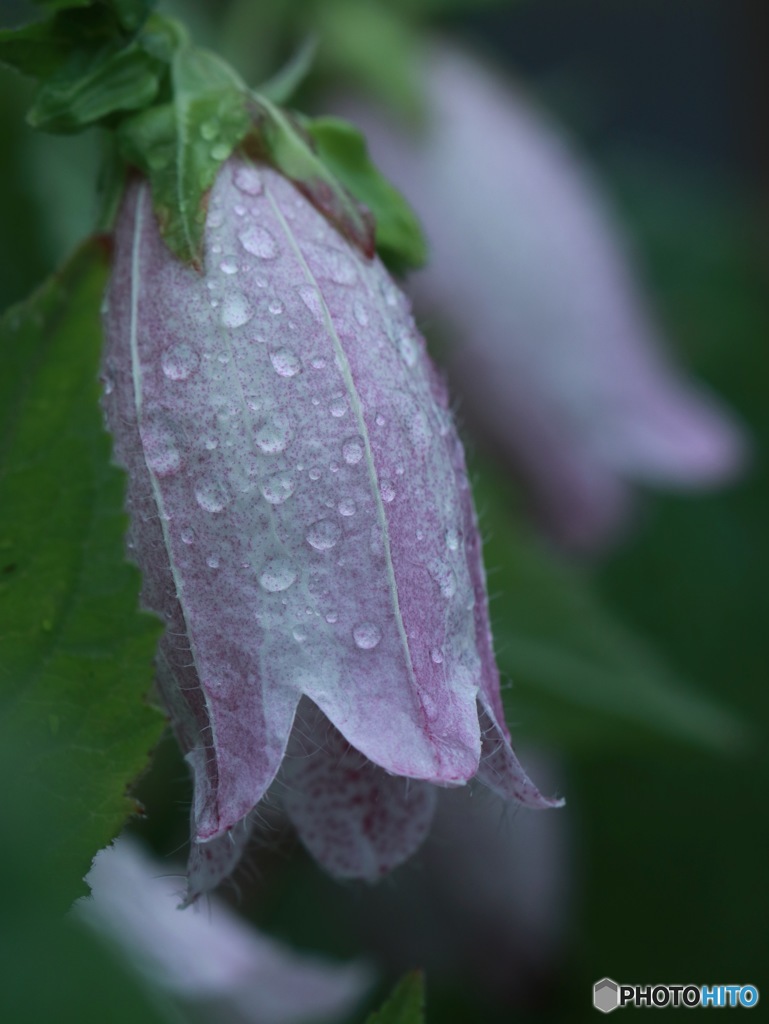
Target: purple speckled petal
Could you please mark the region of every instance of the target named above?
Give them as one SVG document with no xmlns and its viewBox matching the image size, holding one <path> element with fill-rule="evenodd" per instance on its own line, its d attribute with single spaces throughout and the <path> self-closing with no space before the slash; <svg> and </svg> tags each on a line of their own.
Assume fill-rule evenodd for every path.
<svg viewBox="0 0 769 1024">
<path fill-rule="evenodd" d="M 426 838 L 433 817 L 438 789 L 427 783 L 390 775 L 356 751 L 319 711 L 302 713 L 302 728 L 294 733 L 281 776 L 284 787 L 283 804 L 302 841 L 314 858 L 336 877 L 377 881 L 411 856 Z"/>
<path fill-rule="evenodd" d="M 143 603 L 163 615 L 167 626 L 158 657 L 158 686 L 195 779 L 190 898 L 212 886 L 234 865 L 247 839 L 249 814 L 272 783 L 284 758 L 300 698 L 307 696 L 362 758 L 371 762 L 363 774 L 388 797 L 381 822 L 401 822 L 389 848 L 382 837 L 373 864 L 395 863 L 428 825 L 430 792 L 415 784 L 405 804 L 405 785 L 386 774 L 443 785 L 459 785 L 476 775 L 481 754 L 478 693 L 506 743 L 490 638 L 480 548 L 462 451 L 449 411 L 445 389 L 433 369 L 404 298 L 379 262 L 365 259 L 282 176 L 234 158 L 221 169 L 210 198 L 202 275 L 174 260 L 159 236 L 146 185 L 132 185 L 117 222 L 114 272 L 106 302 L 105 407 L 118 461 L 128 469 L 131 543 L 144 574 Z M 353 842 L 346 858 L 365 874 L 360 845 Z M 325 860 L 345 864 L 342 850 Z M 518 790 L 530 784 L 520 771 Z"/>
</svg>

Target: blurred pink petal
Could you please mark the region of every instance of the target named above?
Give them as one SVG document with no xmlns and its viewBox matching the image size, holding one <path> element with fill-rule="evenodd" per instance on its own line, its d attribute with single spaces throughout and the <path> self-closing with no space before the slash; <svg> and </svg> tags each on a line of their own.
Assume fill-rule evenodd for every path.
<svg viewBox="0 0 769 1024">
<path fill-rule="evenodd" d="M 113 845 L 97 854 L 86 880 L 92 889 L 92 897 L 79 900 L 75 910 L 85 921 L 118 947 L 150 983 L 196 1007 L 202 1019 L 221 1024 L 301 1024 L 319 1021 L 337 1021 L 353 1011 L 371 982 L 371 971 L 360 963 L 340 964 L 296 952 L 258 932 L 213 897 L 206 906 L 179 911 L 179 877 L 163 877 L 164 865 L 151 859 L 134 840 L 123 836 Z"/>
<path fill-rule="evenodd" d="M 617 530 L 627 516 L 632 481 L 683 490 L 718 486 L 739 472 L 747 447 L 741 430 L 713 396 L 678 371 L 663 349 L 658 328 L 642 294 L 624 240 L 598 184 L 555 125 L 534 108 L 519 91 L 461 51 L 436 44 L 427 67 L 428 118 L 424 138 L 411 137 L 376 109 L 346 97 L 337 106 L 366 132 L 375 161 L 400 186 L 423 220 L 431 246 L 431 263 L 413 282 L 420 315 L 444 321 L 458 336 L 451 369 L 463 397 L 463 408 L 526 478 L 545 525 L 563 543 L 581 548 L 602 544 Z"/>
</svg>

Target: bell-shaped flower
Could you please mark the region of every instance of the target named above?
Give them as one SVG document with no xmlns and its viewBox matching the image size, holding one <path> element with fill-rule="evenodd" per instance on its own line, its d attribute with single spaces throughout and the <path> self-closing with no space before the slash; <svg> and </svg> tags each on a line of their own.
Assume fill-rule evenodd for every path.
<svg viewBox="0 0 769 1024">
<path fill-rule="evenodd" d="M 159 990 L 193 1011 L 195 1020 L 220 1024 L 308 1024 L 345 1018 L 362 998 L 372 979 L 370 969 L 362 963 L 337 964 L 321 958 L 298 953 L 259 932 L 214 897 L 201 912 L 178 913 L 178 877 L 168 876 L 166 866 L 150 857 L 136 841 L 124 836 L 110 847 L 98 853 L 86 878 L 92 893 L 75 904 L 75 914 L 117 948 L 152 988 Z"/>
<path fill-rule="evenodd" d="M 336 875 L 375 879 L 408 857 L 428 831 L 436 786 L 456 786 L 476 777 L 504 796 L 535 808 L 549 806 L 522 770 L 509 744 L 490 636 L 480 543 L 462 452 L 442 386 L 425 352 L 405 299 L 379 261 L 364 258 L 282 175 L 234 157 L 224 165 L 211 192 L 205 235 L 205 269 L 202 274 L 175 259 L 161 240 L 146 184 L 132 185 L 117 221 L 113 272 L 105 310 L 105 407 L 118 461 L 127 468 L 132 549 L 143 572 L 145 605 L 164 616 L 167 628 L 158 655 L 159 688 L 194 776 L 193 845 L 190 867 L 190 898 L 216 884 L 234 868 L 247 839 L 254 811 L 281 769 L 285 807 L 307 848 Z"/>
<path fill-rule="evenodd" d="M 351 97 L 339 98 L 335 107 L 364 129 L 375 159 L 419 211 L 431 246 L 429 266 L 413 279 L 418 313 L 427 321 L 444 323 L 455 342 L 450 364 L 464 412 L 522 475 L 544 527 L 566 546 L 588 548 L 607 542 L 628 517 L 633 482 L 684 490 L 717 486 L 740 469 L 746 449 L 742 432 L 717 401 L 674 366 L 639 284 L 625 240 L 599 184 L 561 132 L 516 89 L 459 49 L 435 44 L 424 67 L 427 110 L 423 132 L 413 134 L 372 105 Z"/>
</svg>

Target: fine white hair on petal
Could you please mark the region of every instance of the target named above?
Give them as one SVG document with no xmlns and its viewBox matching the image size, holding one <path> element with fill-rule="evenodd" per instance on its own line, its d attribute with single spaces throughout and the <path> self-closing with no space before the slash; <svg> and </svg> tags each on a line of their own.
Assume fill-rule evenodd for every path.
<svg viewBox="0 0 769 1024">
<path fill-rule="evenodd" d="M 456 336 L 451 366 L 465 412 L 524 476 L 543 524 L 565 545 L 592 547 L 608 540 L 630 511 L 631 482 L 683 489 L 715 486 L 735 475 L 745 461 L 746 441 L 741 429 L 717 401 L 674 366 L 638 280 L 629 247 L 599 183 L 560 130 L 516 89 L 468 54 L 445 44 L 434 44 L 424 68 L 428 107 L 424 133 L 417 138 L 372 105 L 347 96 L 335 105 L 365 130 L 375 160 L 410 199 L 425 225 L 431 249 L 430 263 L 411 282 L 419 313 L 447 324 Z"/>
<path fill-rule="evenodd" d="M 335 1021 L 350 1014 L 373 980 L 371 970 L 362 963 L 340 964 L 296 952 L 257 931 L 215 898 L 210 899 L 207 907 L 178 911 L 178 877 L 167 877 L 166 866 L 152 859 L 136 841 L 125 836 L 98 853 L 86 878 L 92 894 L 75 903 L 75 914 L 121 949 L 150 983 L 200 1008 L 210 1007 L 211 1024 L 308 1024 L 315 1021 Z"/>
</svg>

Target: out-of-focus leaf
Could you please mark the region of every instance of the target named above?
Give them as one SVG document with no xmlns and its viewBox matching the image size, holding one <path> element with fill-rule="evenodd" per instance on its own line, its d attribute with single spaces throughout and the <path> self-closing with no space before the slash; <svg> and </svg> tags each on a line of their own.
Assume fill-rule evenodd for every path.
<svg viewBox="0 0 769 1024">
<path fill-rule="evenodd" d="M 99 309 L 108 266 L 103 246 L 91 241 L 28 301 L 7 311 L 0 324 L 3 370 L 0 381 L 0 720 L 7 734 L 25 736 L 29 754 L 19 767 L 33 801 L 40 792 L 67 810 L 59 828 L 48 831 L 47 854 L 63 881 L 62 890 L 69 899 L 81 892 L 79 884 L 94 853 L 112 838 L 135 805 L 126 795 L 126 787 L 142 771 L 163 727 L 163 719 L 143 699 L 152 682 L 152 660 L 161 624 L 138 609 L 139 573 L 124 560 L 123 537 L 125 526 L 123 474 L 110 464 L 110 445 L 99 414 L 97 374 L 101 336 Z"/>
<path fill-rule="evenodd" d="M 273 77 L 258 87 L 259 94 L 266 97 L 272 102 L 276 104 L 284 105 L 289 101 L 311 70 L 318 47 L 318 40 L 316 36 L 308 36 L 292 57 Z"/>
<path fill-rule="evenodd" d="M 259 95 L 254 98 L 259 111 L 260 142 L 255 154 L 266 159 L 295 184 L 332 224 L 368 257 L 373 257 L 375 250 L 374 225 L 369 211 L 360 205 L 316 152 L 311 137 L 297 120 L 270 102 L 268 98 Z"/>
<path fill-rule="evenodd" d="M 491 611 L 497 658 L 503 676 L 513 681 L 504 694 L 507 716 L 517 735 L 531 735 L 564 746 L 587 747 L 603 742 L 613 746 L 634 739 L 656 739 L 662 736 L 718 749 L 733 749 L 746 739 L 745 728 L 730 711 L 680 680 L 646 640 L 616 620 L 597 600 L 586 578 L 558 561 L 513 517 L 511 493 L 489 471 L 478 474 L 476 494 L 486 541 L 484 549 L 491 595 Z"/>
<path fill-rule="evenodd" d="M 172 61 L 173 98 L 170 103 L 150 108 L 123 122 L 118 133 L 124 157 L 147 174 L 151 182 L 154 208 L 167 244 L 185 262 L 200 267 L 203 230 L 205 223 L 205 196 L 222 164 L 246 135 L 251 125 L 247 107 L 247 92 L 232 71 L 213 54 L 187 45 L 179 48 Z"/>
<path fill-rule="evenodd" d="M 351 193 L 371 211 L 375 219 L 375 238 L 378 252 L 388 266 L 396 270 L 419 267 L 427 260 L 427 247 L 418 219 L 404 198 L 377 169 L 369 157 L 364 136 L 352 125 L 338 118 L 326 117 L 307 122 L 307 129 L 315 142 L 321 159 Z"/>
<path fill-rule="evenodd" d="M 71 34 L 61 26 L 51 21 L 37 22 L 14 29 L 0 30 L 0 61 L 23 73 L 43 78 L 53 74 L 65 59 L 72 44 Z"/>
<path fill-rule="evenodd" d="M 352 0 L 331 0 L 316 5 L 313 20 L 322 43 L 319 54 L 323 69 L 336 76 L 341 76 L 362 86 L 369 93 L 409 119 L 418 116 L 422 110 L 422 92 L 419 81 L 420 51 L 419 37 L 408 21 L 394 12 L 387 2 Z"/>
<path fill-rule="evenodd" d="M 418 972 L 414 972 L 407 975 L 401 980 L 387 1000 L 380 1009 L 369 1016 L 367 1024 L 423 1024 L 424 1018 L 424 992 L 422 975 Z"/>
</svg>

